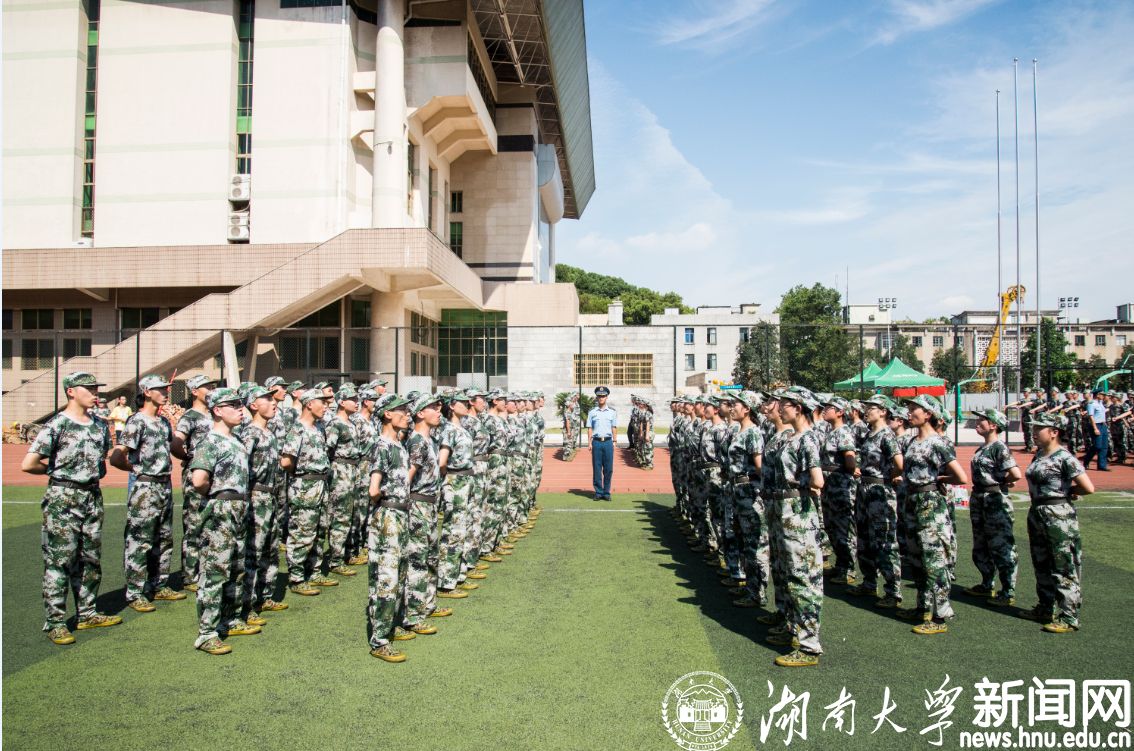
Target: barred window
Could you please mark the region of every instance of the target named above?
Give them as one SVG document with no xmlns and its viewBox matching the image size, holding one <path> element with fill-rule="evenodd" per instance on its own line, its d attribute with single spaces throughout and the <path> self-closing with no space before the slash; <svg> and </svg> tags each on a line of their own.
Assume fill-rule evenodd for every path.
<svg viewBox="0 0 1134 751">
<path fill-rule="evenodd" d="M 22 339 L 21 344 L 21 365 L 23 370 L 42 370 L 54 367 L 54 339 Z"/>
<path fill-rule="evenodd" d="M 640 387 L 653 385 L 653 354 L 588 354 L 574 354 L 575 379 L 574 384 L 581 386 L 631 386 Z"/>
<path fill-rule="evenodd" d="M 64 359 L 68 359 L 79 356 L 88 357 L 91 355 L 91 346 L 92 340 L 89 338 L 65 338 L 63 341 L 63 355 Z"/>
</svg>

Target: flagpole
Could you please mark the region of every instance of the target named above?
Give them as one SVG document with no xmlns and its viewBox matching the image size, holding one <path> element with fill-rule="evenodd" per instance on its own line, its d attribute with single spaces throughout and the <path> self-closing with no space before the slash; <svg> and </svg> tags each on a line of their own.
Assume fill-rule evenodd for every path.
<svg viewBox="0 0 1134 751">
<path fill-rule="evenodd" d="M 996 172 L 997 194 L 996 202 L 997 210 L 997 289 L 995 310 L 998 310 L 995 336 L 999 339 L 996 357 L 997 379 L 997 392 L 1000 406 L 1006 403 L 1003 391 L 1004 384 L 1000 340 L 1003 333 L 1001 329 L 1003 323 L 1000 319 L 1001 300 L 1000 296 L 1004 293 L 1002 275 L 1002 228 L 1001 185 L 1001 152 L 999 95 L 1001 90 L 996 89 L 996 152 L 997 168 Z"/>
<path fill-rule="evenodd" d="M 1038 387 L 1041 378 L 1042 358 L 1042 314 L 1041 310 L 1040 238 L 1039 198 L 1038 155 L 1038 116 L 1037 59 L 1033 58 L 1033 106 L 1035 181 L 1034 186 L 1035 208 L 1035 243 L 1036 265 L 1036 292 L 1035 297 L 1037 328 L 1036 382 Z"/>
<path fill-rule="evenodd" d="M 1014 145 L 1015 157 L 1014 162 L 1015 184 L 1015 212 L 1016 286 L 1020 287 L 1020 211 L 1019 188 L 1019 125 L 1017 71 L 1018 67 L 1018 58 L 1013 58 L 1014 121 L 1015 125 Z M 1017 294 L 1016 305 L 1016 395 L 1019 400 L 1022 388 L 1022 304 L 1019 293 Z"/>
</svg>

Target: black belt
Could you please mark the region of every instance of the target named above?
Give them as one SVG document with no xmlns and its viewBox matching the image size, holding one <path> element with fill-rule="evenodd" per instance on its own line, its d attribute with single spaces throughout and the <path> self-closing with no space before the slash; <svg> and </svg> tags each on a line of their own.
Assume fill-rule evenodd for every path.
<svg viewBox="0 0 1134 751">
<path fill-rule="evenodd" d="M 448 476 L 466 476 L 475 474 L 473 468 L 454 469 L 450 468 L 446 470 Z"/>
<path fill-rule="evenodd" d="M 995 491 L 1001 491 L 1001 487 L 999 484 L 987 485 L 976 485 L 974 482 L 974 492 L 978 492 L 985 493 Z"/>
<path fill-rule="evenodd" d="M 491 456 L 491 453 L 481 453 L 483 454 L 478 454 L 473 457 L 475 461 L 488 461 Z"/>
<path fill-rule="evenodd" d="M 99 480 L 95 479 L 87 483 L 80 483 L 70 480 L 49 478 L 49 486 L 63 487 L 87 491 L 99 490 Z"/>
<path fill-rule="evenodd" d="M 254 483 L 252 487 L 252 491 L 258 492 L 273 493 L 275 490 L 275 486 L 261 483 Z"/>
<path fill-rule="evenodd" d="M 300 478 L 316 478 L 324 480 L 328 479 L 328 473 L 324 472 L 296 472 L 293 477 Z"/>
<path fill-rule="evenodd" d="M 209 500 L 219 500 L 223 501 L 234 500 L 245 500 L 246 496 L 243 494 L 236 491 L 225 490 L 209 495 Z"/>
<path fill-rule="evenodd" d="M 757 477 L 746 476 L 742 476 L 731 481 L 734 485 L 747 485 L 754 484 L 759 482 L 761 478 Z"/>
<path fill-rule="evenodd" d="M 821 467 L 823 472 L 833 472 L 842 471 L 844 468 L 837 465 L 824 465 Z"/>
<path fill-rule="evenodd" d="M 333 460 L 336 463 L 340 463 L 355 466 L 359 464 L 361 460 L 360 458 L 350 458 L 346 457 L 338 458 L 338 457 Z"/>
<path fill-rule="evenodd" d="M 399 511 L 407 511 L 408 507 L 408 503 L 403 501 L 396 501 L 384 498 L 378 501 L 379 507 Z"/>
<path fill-rule="evenodd" d="M 411 500 L 422 501 L 434 504 L 437 502 L 436 496 L 413 492 L 408 495 Z"/>
<path fill-rule="evenodd" d="M 137 474 L 135 478 L 136 483 L 137 482 L 170 483 L 170 474 L 165 474 L 158 475 L 142 474 Z"/>
<path fill-rule="evenodd" d="M 864 485 L 872 486 L 879 485 L 885 485 L 885 478 L 869 476 L 864 475 L 861 479 Z"/>
<path fill-rule="evenodd" d="M 774 490 L 770 492 L 773 499 L 780 500 L 794 498 L 799 498 L 801 494 L 798 489 L 789 489 L 787 490 Z"/>
<path fill-rule="evenodd" d="M 606 442 L 611 440 L 611 436 L 606 436 L 608 437 L 595 437 L 591 440 L 594 442 Z"/>
<path fill-rule="evenodd" d="M 915 494 L 933 491 L 938 492 L 938 483 L 926 483 L 928 484 L 912 485 L 908 488 L 909 492 Z"/>
<path fill-rule="evenodd" d="M 721 465 L 717 462 L 702 462 L 698 465 L 698 469 L 710 469 L 714 467 L 718 467 Z"/>
<path fill-rule="evenodd" d="M 1031 502 L 1032 506 L 1036 506 L 1055 505 L 1074 502 L 1071 497 L 1061 496 L 1046 496 L 1048 497 L 1031 498 Z"/>
</svg>

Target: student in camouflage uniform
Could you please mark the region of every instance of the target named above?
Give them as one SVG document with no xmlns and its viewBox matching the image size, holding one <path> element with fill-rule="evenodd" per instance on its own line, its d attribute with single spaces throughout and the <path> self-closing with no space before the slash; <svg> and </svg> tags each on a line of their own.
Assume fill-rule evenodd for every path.
<svg viewBox="0 0 1134 751">
<path fill-rule="evenodd" d="M 289 522 L 287 544 L 287 560 L 289 575 L 289 589 L 299 595 L 310 596 L 319 595 L 318 586 L 337 586 L 338 582 L 322 575 L 317 565 L 321 557 L 320 540 L 325 531 L 320 525 L 325 517 L 326 491 L 330 464 L 322 418 L 327 405 L 321 390 L 305 390 L 300 400 L 302 412 L 290 429 L 280 449 L 282 468 L 290 475 L 288 490 Z"/>
<path fill-rule="evenodd" d="M 563 457 L 564 461 L 571 461 L 575 458 L 578 446 L 579 424 L 581 418 L 578 392 L 573 392 L 567 398 L 564 405 L 564 415 L 563 432 L 564 436 Z"/>
<path fill-rule="evenodd" d="M 544 447 L 546 439 L 546 421 L 542 414 L 545 403 L 543 392 L 537 392 L 533 404 L 533 418 L 536 424 L 536 436 L 533 454 L 535 463 L 530 512 L 538 516 L 540 509 L 537 503 L 537 493 L 542 480 L 544 453 Z"/>
<path fill-rule="evenodd" d="M 700 436 L 699 449 L 700 470 L 703 474 L 702 490 L 705 498 L 706 524 L 711 529 L 709 549 L 704 558 L 712 565 L 727 568 L 724 556 L 730 552 L 730 546 L 734 541 L 733 536 L 725 530 L 720 448 L 727 438 L 728 427 L 720 415 L 721 408 L 719 398 L 709 396 L 703 407 L 706 424 Z"/>
<path fill-rule="evenodd" d="M 1094 487 L 1081 462 L 1060 444 L 1061 434 L 1066 425 L 1065 419 L 1057 415 L 1037 415 L 1033 423 L 1034 436 L 1038 451 L 1025 472 L 1031 501 L 1027 522 L 1030 551 L 1035 572 L 1038 603 L 1026 616 L 1043 624 L 1043 630 L 1053 633 L 1070 633 L 1080 628 L 1082 557 L 1080 529 L 1074 503 L 1076 498 L 1092 494 Z"/>
<path fill-rule="evenodd" d="M 999 437 L 1000 431 L 1007 428 L 1008 420 L 1004 413 L 991 409 L 974 412 L 977 433 L 984 438 L 984 443 L 977 450 L 970 463 L 973 488 L 970 499 L 970 514 L 973 536 L 972 558 L 982 578 L 981 582 L 964 590 L 969 595 L 988 598 L 990 604 L 1005 606 L 1014 605 L 1018 560 L 1013 529 L 1013 508 L 1007 494 L 1009 488 L 1023 477 L 1010 451 Z M 1002 589 L 994 595 L 993 586 L 998 572 Z"/>
<path fill-rule="evenodd" d="M 731 501 L 740 532 L 740 547 L 744 576 L 739 599 L 734 601 L 734 606 L 746 608 L 760 607 L 767 603 L 767 590 L 770 585 L 770 565 L 769 540 L 765 504 L 760 494 L 762 485 L 762 463 L 764 444 L 763 433 L 754 420 L 761 403 L 760 396 L 748 390 L 738 393 L 732 407 L 732 415 L 739 429 L 729 446 L 727 454 L 727 467 L 731 492 Z"/>
<path fill-rule="evenodd" d="M 468 578 L 480 580 L 488 577 L 485 573 L 490 567 L 488 563 L 478 561 L 485 532 L 485 518 L 488 511 L 488 472 L 491 438 L 484 424 L 483 415 L 487 408 L 486 393 L 477 389 L 471 389 L 466 392 L 470 399 L 469 414 L 461 419 L 461 424 L 472 438 L 474 472 L 469 504 L 470 510 L 469 533 L 466 537 L 461 566 Z"/>
<path fill-rule="evenodd" d="M 849 403 L 840 397 L 830 396 L 822 401 L 822 418 L 830 428 L 822 438 L 821 459 L 825 479 L 822 501 L 822 516 L 835 559 L 832 569 L 831 583 L 854 585 L 855 554 L 857 549 L 855 500 L 858 492 L 857 465 L 857 442 L 854 428 L 844 423 L 844 415 L 851 412 Z"/>
<path fill-rule="evenodd" d="M 822 555 L 818 536 L 819 522 L 817 511 L 824 482 L 820 457 L 819 440 L 811 428 L 811 416 L 819 404 L 807 389 L 794 388 L 777 392 L 781 420 L 792 427 L 792 432 L 784 438 L 770 458 L 774 461 L 772 491 L 778 515 L 778 548 L 772 551 L 772 565 L 781 567 L 781 579 L 786 586 L 784 625 L 772 627 L 766 640 L 772 644 L 793 647 L 792 651 L 776 658 L 775 664 L 786 667 L 817 666 L 822 650 L 819 633 L 823 595 Z"/>
<path fill-rule="evenodd" d="M 408 527 L 405 554 L 407 562 L 404 627 L 415 633 L 425 635 L 437 633 L 437 628 L 426 621 L 427 617 L 444 617 L 452 614 L 451 608 L 437 608 L 436 601 L 438 562 L 438 542 L 437 513 L 441 482 L 437 453 L 429 433 L 441 424 L 440 398 L 427 393 L 418 396 L 409 406 L 409 412 L 415 424 L 405 443 L 409 458 L 409 500 L 407 521 Z"/>
<path fill-rule="evenodd" d="M 359 402 L 359 409 L 349 418 L 356 432 L 358 444 L 359 461 L 356 474 L 357 483 L 354 510 L 352 515 L 350 529 L 346 543 L 346 557 L 348 565 L 362 565 L 368 563 L 368 555 L 365 547 L 368 527 L 367 517 L 370 511 L 367 496 L 370 479 L 370 456 L 380 428 L 380 423 L 374 420 L 374 406 L 379 395 L 369 387 L 365 387 L 358 392 Z"/>
<path fill-rule="evenodd" d="M 440 428 L 440 448 L 438 461 L 443 477 L 440 514 L 441 518 L 437 596 L 458 599 L 479 587 L 475 582 L 466 582 L 462 566 L 466 538 L 469 534 L 473 488 L 476 484 L 472 435 L 461 425 L 461 420 L 469 415 L 469 396 L 462 391 L 445 397 L 442 409 L 445 421 Z"/>
<path fill-rule="evenodd" d="M 68 404 L 39 431 L 22 462 L 21 470 L 32 475 L 49 475 L 48 486 L 43 498 L 42 550 L 44 561 L 43 595 L 45 620 L 43 628 L 52 644 L 70 645 L 76 640 L 66 625 L 66 596 L 69 589 L 73 590 L 78 614 L 78 631 L 121 624 L 121 617 L 100 614 L 95 608 L 101 579 L 101 538 L 104 510 L 99 480 L 105 473 L 105 460 L 112 448 L 109 425 L 103 420 L 89 416 L 88 412 L 96 402 L 99 383 L 91 373 L 75 372 L 65 376 L 62 383 Z"/>
<path fill-rule="evenodd" d="M 731 586 L 737 586 L 746 579 L 742 565 L 742 554 L 739 531 L 736 520 L 735 505 L 732 484 L 732 478 L 729 472 L 729 450 L 739 426 L 733 419 L 733 409 L 736 403 L 736 396 L 731 392 L 723 392 L 717 397 L 719 422 L 711 430 L 716 447 L 716 454 L 719 459 L 720 495 L 717 504 L 720 514 L 718 525 L 721 558 L 714 562 L 726 571 L 721 580 Z"/>
<path fill-rule="evenodd" d="M 409 454 L 399 439 L 400 432 L 408 427 L 410 421 L 405 400 L 393 394 L 384 394 L 375 401 L 374 416 L 381 426 L 372 449 L 370 459 L 370 482 L 368 493 L 371 509 L 368 515 L 368 578 L 369 582 L 367 616 L 368 642 L 373 656 L 391 663 L 405 662 L 405 655 L 391 646 L 390 641 L 414 639 L 415 634 L 398 626 L 404 614 L 407 571 L 406 547 L 408 538 Z"/>
<path fill-rule="evenodd" d="M 252 421 L 241 430 L 239 438 L 249 457 L 249 494 L 248 513 L 245 523 L 245 570 L 243 607 L 246 622 L 251 625 L 263 625 L 267 622 L 260 614 L 265 611 L 278 611 L 287 609 L 288 605 L 274 600 L 275 581 L 278 570 L 279 553 L 276 540 L 280 502 L 278 475 L 282 474 L 279 465 L 279 441 L 269 426 L 277 414 L 278 402 L 265 387 L 253 387 L 243 399 L 252 414 Z"/>
<path fill-rule="evenodd" d="M 639 419 L 636 458 L 639 466 L 645 469 L 653 469 L 654 439 L 654 416 L 652 403 L 644 397 L 639 397 Z"/>
<path fill-rule="evenodd" d="M 169 383 L 159 375 L 146 375 L 139 382 L 137 386 L 146 399 L 139 410 L 128 419 L 121 440 L 123 445 L 111 455 L 111 463 L 118 468 L 134 473 L 135 480 L 127 499 L 127 517 L 124 536 L 124 560 L 127 605 L 139 613 L 151 612 L 156 609 L 147 597 L 148 592 L 154 600 L 173 601 L 185 599 L 186 595 L 169 587 L 173 542 L 172 517 L 173 511 L 170 450 L 173 431 L 169 423 L 159 412 L 168 400 Z"/>
<path fill-rule="evenodd" d="M 199 566 L 200 509 L 204 500 L 193 488 L 188 469 L 197 445 L 211 429 L 212 421 L 209 416 L 206 401 L 208 395 L 218 382 L 204 375 L 195 375 L 185 382 L 193 399 L 191 407 L 184 412 L 176 426 L 171 446 L 171 454 L 182 461 L 182 485 L 183 501 L 182 514 L 183 532 L 181 552 L 184 588 L 196 592 Z"/>
<path fill-rule="evenodd" d="M 239 610 L 243 602 L 242 587 L 245 569 L 244 545 L 249 486 L 249 458 L 245 447 L 231 432 L 241 424 L 243 403 L 236 390 L 219 387 L 208 394 L 208 404 L 214 427 L 197 446 L 189 467 L 194 488 L 205 500 L 201 508 L 201 542 L 197 602 L 199 632 L 194 646 L 208 654 L 221 655 L 231 652 L 231 647 L 221 640 L 220 634 L 223 630 L 228 636 L 253 635 L 261 632 L 261 626 L 248 624 L 239 617 Z"/>
<path fill-rule="evenodd" d="M 899 612 L 903 617 L 922 620 L 912 630 L 921 636 L 947 633 L 946 620 L 954 616 L 950 601 L 951 582 L 948 565 L 951 541 L 948 503 L 941 489 L 942 482 L 951 478 L 958 485 L 968 484 L 966 476 L 956 459 L 953 446 L 935 431 L 943 417 L 939 403 L 926 395 L 904 400 L 909 409 L 909 421 L 916 434 L 903 455 L 903 482 L 908 494 L 907 512 L 916 534 L 909 541 L 915 565 L 913 577 L 918 590 L 917 608 Z"/>
<path fill-rule="evenodd" d="M 341 387 L 336 395 L 337 413 L 334 419 L 325 423 L 325 433 L 328 453 L 331 460 L 331 476 L 327 494 L 326 515 L 321 525 L 327 532 L 327 543 L 323 551 L 323 568 L 339 576 L 351 577 L 356 575 L 356 571 L 345 565 L 347 541 L 357 505 L 361 505 L 360 492 L 357 475 L 362 456 L 362 448 L 355 422 L 350 418 L 358 412 L 359 406 L 358 394 L 353 385 L 348 384 Z"/>
<path fill-rule="evenodd" d="M 901 569 L 897 531 L 899 522 L 897 502 L 894 485 L 901 477 L 903 458 L 896 436 L 887 425 L 887 418 L 894 405 L 886 396 L 876 395 L 863 404 L 869 432 L 864 437 L 859 450 L 861 478 L 860 494 L 856 504 L 858 535 L 858 558 L 863 582 L 849 590 L 852 595 L 877 597 L 877 577 L 881 572 L 883 580 L 883 597 L 874 603 L 876 607 L 892 609 L 901 606 Z"/>
<path fill-rule="evenodd" d="M 508 393 L 505 404 L 506 417 L 503 422 L 507 438 L 504 451 L 507 461 L 507 488 L 501 521 L 501 538 L 498 542 L 496 551 L 498 555 L 511 555 L 514 547 L 509 538 L 516 522 L 517 510 L 523 493 L 524 473 L 524 430 L 519 415 L 519 398 L 516 393 Z"/>
<path fill-rule="evenodd" d="M 496 546 L 502 541 L 503 513 L 508 500 L 509 478 L 509 459 L 506 453 L 509 440 L 509 429 L 507 423 L 506 396 L 501 390 L 494 390 L 487 395 L 490 410 L 479 417 L 489 439 L 486 499 L 484 521 L 484 532 L 481 543 L 479 561 L 488 563 L 501 562 L 503 550 Z"/>
<path fill-rule="evenodd" d="M 898 519 L 897 524 L 897 536 L 902 572 L 908 578 L 913 578 L 912 572 L 917 568 L 912 552 L 910 541 L 915 535 L 912 525 L 912 516 L 909 512 L 908 495 L 904 482 L 898 482 L 895 486 Z M 914 432 L 908 429 L 908 408 L 898 402 L 891 409 L 887 425 L 894 434 L 898 445 L 899 453 L 904 456 L 906 449 L 915 437 Z"/>
</svg>

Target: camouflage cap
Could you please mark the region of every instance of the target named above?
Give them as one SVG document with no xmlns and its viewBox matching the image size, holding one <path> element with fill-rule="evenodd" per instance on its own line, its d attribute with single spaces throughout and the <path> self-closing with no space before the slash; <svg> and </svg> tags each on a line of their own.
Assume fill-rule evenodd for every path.
<svg viewBox="0 0 1134 751">
<path fill-rule="evenodd" d="M 287 392 L 292 393 L 300 389 L 306 389 L 306 385 L 302 381 L 296 380 L 287 385 Z"/>
<path fill-rule="evenodd" d="M 366 385 L 372 388 L 376 388 L 378 386 L 387 386 L 389 382 L 387 379 L 381 378 L 377 378 L 367 383 Z"/>
<path fill-rule="evenodd" d="M 199 374 L 189 378 L 186 382 L 186 386 L 190 391 L 194 391 L 200 388 L 212 385 L 214 386 L 218 383 L 217 379 L 212 378 L 204 374 Z"/>
<path fill-rule="evenodd" d="M 358 396 L 360 400 L 365 401 L 369 400 L 373 401 L 378 399 L 378 393 L 371 388 L 364 388 L 358 391 Z"/>
<path fill-rule="evenodd" d="M 345 400 L 353 400 L 357 401 L 359 398 L 358 392 L 353 384 L 348 383 L 341 386 L 336 393 L 335 397 L 337 401 L 341 402 Z"/>
<path fill-rule="evenodd" d="M 1068 423 L 1067 418 L 1058 414 L 1049 412 L 1036 415 L 1032 417 L 1031 424 L 1033 428 L 1040 427 L 1045 427 L 1065 430 Z"/>
<path fill-rule="evenodd" d="M 207 397 L 206 402 L 209 409 L 228 404 L 234 404 L 241 405 L 242 399 L 236 390 L 228 387 L 221 387 L 211 391 Z"/>
<path fill-rule="evenodd" d="M 443 398 L 445 403 L 448 404 L 459 401 L 466 402 L 470 402 L 472 398 L 467 391 L 462 390 L 458 390 L 446 394 Z"/>
<path fill-rule="evenodd" d="M 93 387 L 104 386 L 107 384 L 99 382 L 95 376 L 89 372 L 77 371 L 64 376 L 62 383 L 64 389 L 78 386 L 87 387 Z"/>
<path fill-rule="evenodd" d="M 299 400 L 302 405 L 307 405 L 312 402 L 318 400 L 323 400 L 327 398 L 319 389 L 312 388 L 305 391 Z"/>
<path fill-rule="evenodd" d="M 895 419 L 908 420 L 909 416 L 909 411 L 907 407 L 900 404 L 895 404 L 890 410 L 891 417 Z"/>
<path fill-rule="evenodd" d="M 408 404 L 408 400 L 394 393 L 387 393 L 380 396 L 376 402 L 374 410 L 374 415 L 380 419 L 386 412 Z"/>
<path fill-rule="evenodd" d="M 871 406 L 876 406 L 888 411 L 893 412 L 895 404 L 888 396 L 881 394 L 876 394 L 862 402 L 865 413 L 865 408 Z"/>
<path fill-rule="evenodd" d="M 474 387 L 474 388 L 465 389 L 465 393 L 470 400 L 480 397 L 484 397 L 487 395 L 485 391 Z"/>
<path fill-rule="evenodd" d="M 287 382 L 280 376 L 271 376 L 265 380 L 263 386 L 267 389 L 272 389 L 278 386 L 286 386 Z"/>
<path fill-rule="evenodd" d="M 783 401 L 790 401 L 808 410 L 815 410 L 819 405 L 818 401 L 810 390 L 800 386 L 793 386 L 786 389 L 782 389 L 777 392 L 777 398 Z"/>
<path fill-rule="evenodd" d="M 762 396 L 753 391 L 744 390 L 736 393 L 736 399 L 747 407 L 752 411 L 757 411 L 763 402 Z"/>
<path fill-rule="evenodd" d="M 821 396 L 824 397 L 819 399 L 821 406 L 830 406 L 844 413 L 849 411 L 850 403 L 844 398 L 830 394 L 825 394 Z"/>
<path fill-rule="evenodd" d="M 259 398 L 271 396 L 271 391 L 267 388 L 262 386 L 254 385 L 252 388 L 248 389 L 244 396 L 244 403 L 249 406 Z"/>
<path fill-rule="evenodd" d="M 915 406 L 920 407 L 938 419 L 943 419 L 943 411 L 940 404 L 930 396 L 924 394 L 913 397 L 903 398 L 902 403 L 908 406 Z"/>
<path fill-rule="evenodd" d="M 252 388 L 257 386 L 257 384 L 250 382 L 241 382 L 236 390 L 239 396 L 243 399 L 246 395 Z"/>
<path fill-rule="evenodd" d="M 420 396 L 422 392 L 415 390 L 410 390 L 404 397 L 408 402 L 412 402 Z"/>
<path fill-rule="evenodd" d="M 314 390 L 321 390 L 326 388 L 330 386 L 329 382 L 324 381 L 320 381 L 314 384 L 310 387 Z"/>
<path fill-rule="evenodd" d="M 440 404 L 442 400 L 440 396 L 428 393 L 421 393 L 410 405 L 410 414 L 415 417 L 423 410 L 428 407 L 435 404 Z"/>
<path fill-rule="evenodd" d="M 982 410 L 976 410 L 971 413 L 976 417 L 985 419 L 1000 430 L 1007 428 L 1008 424 L 1008 419 L 1006 415 L 998 410 L 994 409 L 986 409 Z"/>
<path fill-rule="evenodd" d="M 148 390 L 165 388 L 171 385 L 161 375 L 151 374 L 142 377 L 138 382 L 138 390 L 143 392 Z"/>
<path fill-rule="evenodd" d="M 486 396 L 489 401 L 493 401 L 502 399 L 506 399 L 506 394 L 503 390 L 499 389 L 493 389 L 488 392 Z"/>
</svg>

